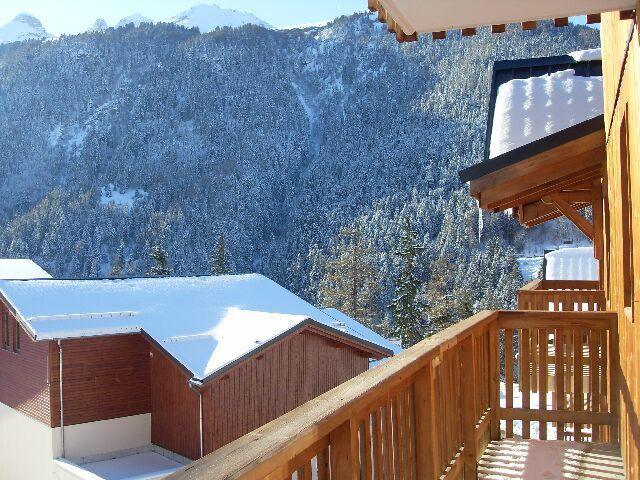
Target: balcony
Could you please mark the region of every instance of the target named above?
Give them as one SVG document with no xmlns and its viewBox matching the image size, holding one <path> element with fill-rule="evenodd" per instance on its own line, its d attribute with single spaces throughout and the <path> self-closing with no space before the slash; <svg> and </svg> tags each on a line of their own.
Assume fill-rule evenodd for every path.
<svg viewBox="0 0 640 480">
<path fill-rule="evenodd" d="M 542 310 L 483 311 L 427 339 L 377 367 L 345 383 L 209 455 L 169 478 L 196 480 L 231 479 L 361 480 L 513 478 L 625 478 L 618 446 L 617 384 L 618 358 L 615 313 L 597 311 L 604 303 L 597 290 L 560 288 L 557 284 L 538 284 L 552 290 L 526 289 Z M 547 308 L 552 303 L 560 308 Z"/>
</svg>

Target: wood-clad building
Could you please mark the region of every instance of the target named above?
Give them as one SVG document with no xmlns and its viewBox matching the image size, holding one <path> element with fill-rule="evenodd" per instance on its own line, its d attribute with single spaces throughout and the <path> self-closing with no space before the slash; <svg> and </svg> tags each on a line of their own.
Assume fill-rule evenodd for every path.
<svg viewBox="0 0 640 480">
<path fill-rule="evenodd" d="M 175 468 L 213 451 L 369 369 L 369 362 L 390 356 L 397 347 L 346 316 L 335 317 L 313 307 L 263 276 L 244 276 L 107 280 L 0 280 L 0 337 L 7 340 L 0 349 L 0 418 L 10 426 L 0 432 L 0 446 L 13 442 L 16 451 L 30 450 L 35 463 L 32 470 L 4 449 L 0 455 L 10 475 L 24 474 L 39 478 L 77 478 L 64 468 L 89 468 L 107 459 L 126 458 L 146 452 L 174 462 Z M 20 439 L 19 428 L 39 430 L 29 441 Z M 29 442 L 48 442 L 47 451 L 33 450 Z M 193 307 L 184 299 L 192 293 Z M 149 290 L 153 293 L 141 299 L 141 292 Z"/>
</svg>

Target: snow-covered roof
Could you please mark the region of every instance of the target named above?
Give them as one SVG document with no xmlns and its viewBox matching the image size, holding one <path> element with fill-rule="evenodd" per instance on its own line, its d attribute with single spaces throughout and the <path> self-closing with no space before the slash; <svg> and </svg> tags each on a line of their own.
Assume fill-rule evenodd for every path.
<svg viewBox="0 0 640 480">
<path fill-rule="evenodd" d="M 48 273 L 33 261 L 29 259 L 0 259 L 0 279 L 31 279 L 52 278 L 50 274 Z"/>
<path fill-rule="evenodd" d="M 352 321 L 347 332 L 335 326 L 335 318 L 306 302 L 278 284 L 260 274 L 207 277 L 177 277 L 89 280 L 50 280 L 0 281 L 0 291 L 36 340 L 75 338 L 137 332 L 143 332 L 148 335 L 197 378 L 203 380 L 229 366 L 268 343 L 304 325 L 311 324 L 352 340 L 366 348 L 384 354 L 391 354 L 392 350 L 370 331 Z"/>
<path fill-rule="evenodd" d="M 563 248 L 546 254 L 546 279 L 551 280 L 598 280 L 599 272 L 599 267 L 598 260 L 593 257 L 593 247 L 574 247 L 572 248 Z"/>
<path fill-rule="evenodd" d="M 499 85 L 495 97 L 495 103 L 489 150 L 489 158 L 494 158 L 528 144 L 603 114 L 603 87 L 601 75 L 579 76 L 573 68 L 566 69 L 547 74 L 513 79 Z M 575 52 L 569 55 L 576 62 L 599 60 L 601 55 L 599 49 Z"/>
<path fill-rule="evenodd" d="M 374 331 L 338 310 L 333 308 L 326 308 L 322 311 L 331 317 L 335 320 L 331 326 L 339 330 L 359 338 L 363 338 L 374 344 L 379 345 L 387 349 L 392 351 L 394 355 L 400 353 L 403 349 L 398 345 L 385 338 Z"/>
</svg>

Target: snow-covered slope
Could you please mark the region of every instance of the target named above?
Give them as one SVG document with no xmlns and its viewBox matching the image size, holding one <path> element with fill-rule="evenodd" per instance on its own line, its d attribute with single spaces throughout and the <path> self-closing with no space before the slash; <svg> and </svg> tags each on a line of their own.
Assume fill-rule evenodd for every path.
<svg viewBox="0 0 640 480">
<path fill-rule="evenodd" d="M 143 23 L 153 23 L 153 21 L 139 13 L 135 13 L 135 14 L 125 17 L 117 23 L 116 28 L 122 27 L 132 23 L 137 27 Z"/>
<path fill-rule="evenodd" d="M 35 17 L 27 13 L 21 13 L 10 22 L 0 27 L 0 44 L 35 39 L 45 39 L 50 37 L 50 35 L 44 28 L 39 20 Z"/>
<path fill-rule="evenodd" d="M 98 18 L 87 31 L 92 32 L 104 30 L 108 28 L 108 24 L 106 22 L 103 18 Z"/>
<path fill-rule="evenodd" d="M 214 4 L 208 5 L 204 4 L 192 7 L 188 10 L 177 15 L 171 19 L 172 23 L 189 28 L 197 27 L 201 33 L 207 33 L 221 27 L 239 27 L 246 24 L 252 24 L 261 26 L 267 28 L 271 27 L 267 23 L 261 20 L 252 14 L 231 9 L 224 9 Z"/>
</svg>

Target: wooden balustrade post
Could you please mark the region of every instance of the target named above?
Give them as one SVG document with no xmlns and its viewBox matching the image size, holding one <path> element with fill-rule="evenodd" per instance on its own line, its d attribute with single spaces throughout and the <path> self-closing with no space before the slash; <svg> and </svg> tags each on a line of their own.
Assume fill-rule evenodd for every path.
<svg viewBox="0 0 640 480">
<path fill-rule="evenodd" d="M 417 479 L 434 480 L 439 478 L 439 468 L 436 463 L 438 442 L 437 435 L 435 429 L 435 404 L 433 382 L 433 368 L 431 362 L 427 366 L 417 374 L 414 386 L 415 439 L 416 443 L 415 453 L 416 457 L 416 475 Z"/>
<path fill-rule="evenodd" d="M 465 469 L 464 480 L 473 479 L 477 479 L 477 447 L 475 435 L 477 419 L 475 413 L 476 391 L 476 357 L 474 336 L 471 335 L 461 343 L 461 355 L 462 371 L 460 377 L 460 390 L 462 394 L 463 412 L 463 436 L 464 448 L 463 457 Z"/>
<path fill-rule="evenodd" d="M 611 326 L 609 332 L 608 344 L 609 354 L 609 382 L 610 390 L 609 394 L 610 412 L 612 415 L 612 420 L 610 436 L 610 442 L 615 444 L 619 443 L 619 383 L 620 367 L 619 348 L 618 325 L 617 318 L 611 319 Z"/>
<path fill-rule="evenodd" d="M 330 445 L 330 454 L 331 476 L 332 480 L 359 480 L 360 472 L 358 457 L 359 451 L 357 434 L 358 430 L 357 424 L 353 418 L 352 420 L 343 423 L 342 425 L 330 433 L 329 439 Z M 354 432 L 357 437 L 353 438 Z"/>
</svg>

